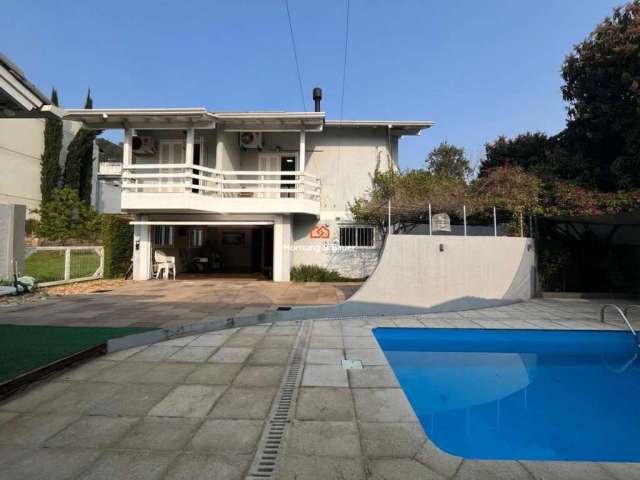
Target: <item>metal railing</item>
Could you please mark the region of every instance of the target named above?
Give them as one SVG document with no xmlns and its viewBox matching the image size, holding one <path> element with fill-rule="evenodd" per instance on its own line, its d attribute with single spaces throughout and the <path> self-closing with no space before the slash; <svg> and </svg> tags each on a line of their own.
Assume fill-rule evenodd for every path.
<svg viewBox="0 0 640 480">
<path fill-rule="evenodd" d="M 190 193 L 218 197 L 253 198 L 292 198 L 319 201 L 321 184 L 319 177 L 305 172 L 295 171 L 224 171 L 196 165 L 176 164 L 137 164 L 122 168 L 123 192 L 146 193 Z"/>
<path fill-rule="evenodd" d="M 628 318 L 628 314 L 630 310 L 635 309 L 640 310 L 640 305 L 630 305 L 626 306 L 623 312 L 626 317 Z"/>
<path fill-rule="evenodd" d="M 24 275 L 35 277 L 36 283 L 40 286 L 48 286 L 92 280 L 102 278 L 104 267 L 104 247 L 100 246 L 50 246 L 46 247 L 38 247 L 26 249 L 25 258 Z"/>
<path fill-rule="evenodd" d="M 605 312 L 608 308 L 612 308 L 617 311 L 624 321 L 626 325 L 633 335 L 638 343 L 638 339 L 636 331 L 631 324 L 628 319 L 625 312 L 618 305 L 612 304 L 606 304 L 602 306 L 600 313 L 600 319 L 601 323 L 605 323 Z M 626 310 L 630 309 L 628 306 Z M 640 342 L 639 345 L 640 347 Z"/>
</svg>

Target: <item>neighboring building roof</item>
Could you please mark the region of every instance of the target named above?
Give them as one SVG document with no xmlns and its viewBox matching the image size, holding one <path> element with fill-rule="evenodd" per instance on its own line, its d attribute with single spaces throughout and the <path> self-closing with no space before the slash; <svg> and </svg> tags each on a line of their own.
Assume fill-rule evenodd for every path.
<svg viewBox="0 0 640 480">
<path fill-rule="evenodd" d="M 25 112 L 39 111 L 43 106 L 51 103 L 48 97 L 43 94 L 37 87 L 30 82 L 20 68 L 16 65 L 4 54 L 0 53 L 0 117 L 7 117 L 26 116 L 21 114 Z"/>
<path fill-rule="evenodd" d="M 324 126 L 350 127 L 389 128 L 394 135 L 418 135 L 422 129 L 430 128 L 434 123 L 429 121 L 345 121 L 325 120 L 325 112 L 210 112 L 203 108 L 166 108 L 164 109 L 70 109 L 66 111 L 65 119 L 83 121 L 87 127 L 99 129 L 122 128 L 126 125 L 131 128 L 141 129 L 168 128 L 183 128 L 190 125 L 199 128 L 210 128 L 217 123 L 222 124 L 227 131 L 284 131 L 304 129 L 308 131 L 321 131 Z"/>
<path fill-rule="evenodd" d="M 132 128 L 144 129 L 165 128 L 183 128 L 188 124 L 198 127 L 210 127 L 214 124 L 215 120 L 205 108 L 144 108 L 140 109 L 67 109 L 64 118 L 68 120 L 83 121 L 88 128 L 104 129 L 123 128 L 126 124 Z"/>
</svg>

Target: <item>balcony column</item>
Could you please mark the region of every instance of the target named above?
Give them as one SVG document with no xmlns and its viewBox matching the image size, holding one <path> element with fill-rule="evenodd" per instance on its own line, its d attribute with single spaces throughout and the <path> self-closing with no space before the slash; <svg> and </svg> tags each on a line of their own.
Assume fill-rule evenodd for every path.
<svg viewBox="0 0 640 480">
<path fill-rule="evenodd" d="M 122 164 L 124 168 L 131 166 L 132 162 L 132 144 L 133 130 L 127 127 L 124 130 L 123 158 Z"/>
<path fill-rule="evenodd" d="M 304 174 L 306 166 L 306 132 L 304 129 L 300 131 L 299 159 L 298 170 L 302 173 L 295 178 L 300 181 L 304 181 Z M 295 186 L 297 194 L 296 193 L 296 198 L 304 198 L 304 184 L 296 184 Z"/>
<path fill-rule="evenodd" d="M 129 168 L 132 164 L 132 145 L 133 131 L 130 127 L 125 127 L 124 132 L 123 154 L 121 171 L 120 175 L 121 175 L 122 186 L 121 188 L 123 192 L 127 191 L 129 190 L 124 189 L 127 185 L 135 183 L 135 180 L 131 179 L 127 180 L 127 176 L 130 172 Z"/>
<path fill-rule="evenodd" d="M 306 134 L 305 130 L 301 130 L 300 133 L 299 159 L 299 166 L 298 168 L 300 172 L 304 173 L 306 165 Z"/>
<path fill-rule="evenodd" d="M 187 192 L 190 192 L 191 190 L 192 181 L 191 174 L 193 174 L 193 170 L 194 144 L 195 130 L 192 126 L 187 129 L 185 149 L 185 173 L 188 175 L 185 180 L 185 187 Z"/>
</svg>

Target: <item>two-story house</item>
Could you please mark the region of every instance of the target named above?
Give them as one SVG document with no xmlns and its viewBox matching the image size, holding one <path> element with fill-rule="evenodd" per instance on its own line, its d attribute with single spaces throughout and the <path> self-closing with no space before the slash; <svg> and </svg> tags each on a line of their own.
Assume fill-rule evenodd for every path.
<svg viewBox="0 0 640 480">
<path fill-rule="evenodd" d="M 416 135 L 433 124 L 428 121 L 329 121 L 320 109 L 320 92 L 317 88 L 314 92 L 315 112 L 210 112 L 203 108 L 175 109 L 117 109 L 67 110 L 66 119 L 82 121 L 90 129 L 124 129 L 121 187 L 121 210 L 134 215 L 134 278 L 139 280 L 152 278 L 155 249 L 176 257 L 178 274 L 182 271 L 210 271 L 260 273 L 276 281 L 288 281 L 292 265 L 316 264 L 352 277 L 366 277 L 376 265 L 379 238 L 371 226 L 353 224 L 347 205 L 355 198 L 366 194 L 371 185 L 371 177 L 376 168 L 383 170 L 398 168 L 398 139 L 404 135 Z"/>
</svg>

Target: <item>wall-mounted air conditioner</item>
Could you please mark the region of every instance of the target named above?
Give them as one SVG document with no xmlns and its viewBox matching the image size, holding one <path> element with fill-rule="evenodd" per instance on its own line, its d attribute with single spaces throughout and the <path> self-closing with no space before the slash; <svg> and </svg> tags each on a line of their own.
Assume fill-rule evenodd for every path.
<svg viewBox="0 0 640 480">
<path fill-rule="evenodd" d="M 132 150 L 133 154 L 140 155 L 152 155 L 156 153 L 155 141 L 152 137 L 146 136 L 134 136 L 132 139 Z"/>
<path fill-rule="evenodd" d="M 262 132 L 243 132 L 239 134 L 239 138 L 240 146 L 245 149 L 262 149 Z"/>
</svg>

